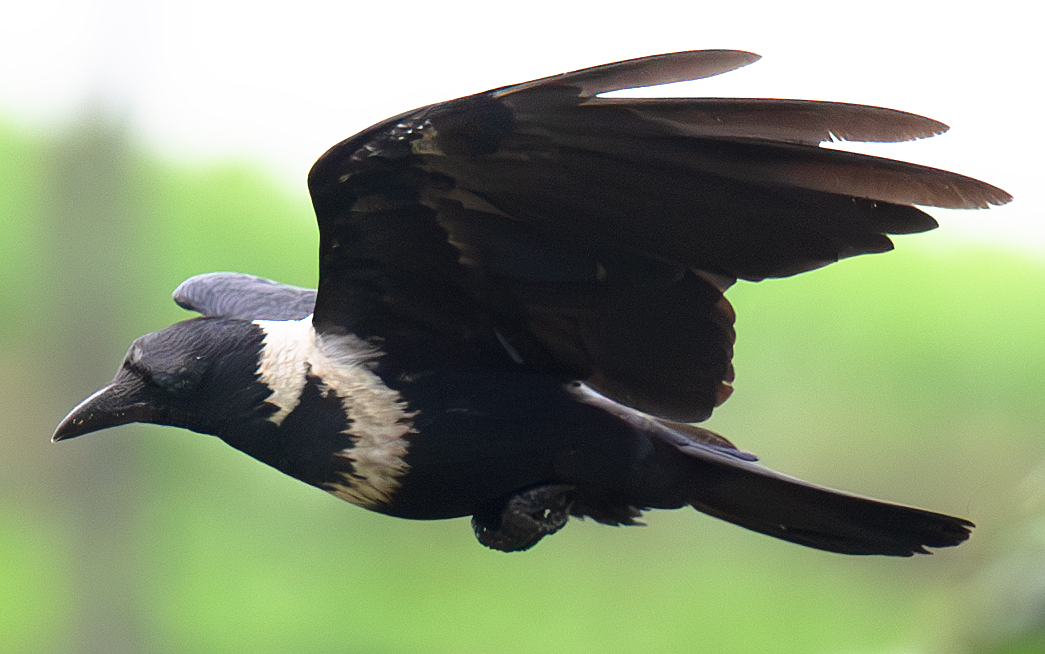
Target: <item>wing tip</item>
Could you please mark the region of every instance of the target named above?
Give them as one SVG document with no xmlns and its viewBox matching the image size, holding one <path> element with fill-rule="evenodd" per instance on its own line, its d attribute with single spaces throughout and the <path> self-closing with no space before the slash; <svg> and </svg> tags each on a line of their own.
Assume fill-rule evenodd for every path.
<svg viewBox="0 0 1045 654">
<path fill-rule="evenodd" d="M 657 86 L 677 82 L 701 79 L 729 72 L 751 64 L 761 59 L 761 55 L 743 50 L 721 49 L 708 49 L 671 52 L 634 58 L 571 71 L 493 90 L 489 92 L 493 98 L 500 98 L 535 88 L 551 86 L 573 86 L 577 88 L 579 98 L 590 98 L 606 92 Z"/>
</svg>

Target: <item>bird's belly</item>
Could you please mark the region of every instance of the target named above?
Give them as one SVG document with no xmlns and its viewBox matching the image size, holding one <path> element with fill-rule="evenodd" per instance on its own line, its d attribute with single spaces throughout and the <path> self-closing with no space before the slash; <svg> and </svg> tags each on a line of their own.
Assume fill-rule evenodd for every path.
<svg viewBox="0 0 1045 654">
<path fill-rule="evenodd" d="M 533 486 L 560 481 L 557 460 L 565 454 L 559 448 L 549 447 L 535 439 L 507 442 L 495 437 L 484 447 L 476 448 L 473 438 L 440 439 L 442 447 L 426 442 L 425 434 L 420 434 L 404 459 L 408 469 L 400 479 L 400 485 L 385 504 L 368 508 L 394 516 L 413 519 L 441 519 L 472 515 L 500 502 L 512 494 Z"/>
</svg>

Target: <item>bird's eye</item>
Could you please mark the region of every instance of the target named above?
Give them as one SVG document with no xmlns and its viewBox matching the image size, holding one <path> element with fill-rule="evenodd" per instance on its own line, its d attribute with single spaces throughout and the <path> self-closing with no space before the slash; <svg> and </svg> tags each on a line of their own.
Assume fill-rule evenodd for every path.
<svg viewBox="0 0 1045 654">
<path fill-rule="evenodd" d="M 142 351 L 140 347 L 132 346 L 127 355 L 124 362 L 124 367 L 131 370 L 147 384 L 152 385 L 159 385 L 148 367 L 142 363 Z"/>
<path fill-rule="evenodd" d="M 148 377 L 148 371 L 142 360 L 144 354 L 143 349 L 136 341 L 129 349 L 125 357 L 124 363 L 124 367 L 134 370 L 146 378 Z"/>
</svg>

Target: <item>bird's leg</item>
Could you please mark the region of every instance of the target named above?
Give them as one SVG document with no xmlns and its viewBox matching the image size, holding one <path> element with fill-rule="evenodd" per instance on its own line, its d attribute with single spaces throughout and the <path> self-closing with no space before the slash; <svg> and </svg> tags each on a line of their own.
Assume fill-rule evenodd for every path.
<svg viewBox="0 0 1045 654">
<path fill-rule="evenodd" d="M 472 523 L 478 541 L 489 548 L 507 552 L 528 550 L 545 536 L 554 533 L 566 524 L 576 492 L 575 486 L 554 484 L 535 487 L 509 497 L 500 512 L 487 512 L 473 516 Z"/>
</svg>

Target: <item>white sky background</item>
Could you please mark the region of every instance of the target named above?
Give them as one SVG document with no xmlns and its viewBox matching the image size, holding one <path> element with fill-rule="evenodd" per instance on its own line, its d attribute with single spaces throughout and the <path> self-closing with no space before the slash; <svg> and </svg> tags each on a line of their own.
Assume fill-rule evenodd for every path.
<svg viewBox="0 0 1045 654">
<path fill-rule="evenodd" d="M 935 212 L 944 224 L 943 234 L 1045 253 L 1045 186 L 1040 179 L 1045 141 L 1039 123 L 1045 77 L 1039 9 L 1027 0 L 923 2 L 716 1 L 600 3 L 559 2 L 368 2 L 304 0 L 274 4 L 233 0 L 17 0 L 6 5 L 0 25 L 0 115 L 39 129 L 54 129 L 93 107 L 116 113 L 147 143 L 179 159 L 252 158 L 302 195 L 307 168 L 326 148 L 379 120 L 414 107 L 536 77 L 632 57 L 683 49 L 734 48 L 758 52 L 765 59 L 744 69 L 670 91 L 676 95 L 792 97 L 877 104 L 924 114 L 950 124 L 950 133 L 927 141 L 861 148 L 866 151 L 957 171 L 1001 186 L 1016 196 L 1014 204 L 987 212 Z"/>
</svg>

